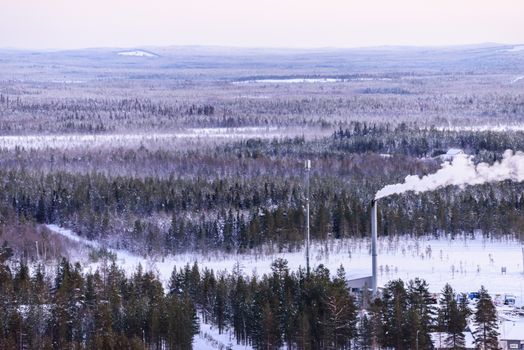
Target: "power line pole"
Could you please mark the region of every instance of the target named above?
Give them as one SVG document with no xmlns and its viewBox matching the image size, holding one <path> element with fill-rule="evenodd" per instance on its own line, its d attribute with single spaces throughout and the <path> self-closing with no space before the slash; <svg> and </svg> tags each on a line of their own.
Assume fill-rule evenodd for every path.
<svg viewBox="0 0 524 350">
<path fill-rule="evenodd" d="M 306 183 L 306 270 L 308 277 L 310 274 L 310 259 L 309 255 L 310 247 L 310 204 L 309 200 L 310 192 L 310 178 L 311 162 L 309 159 L 305 161 Z"/>
</svg>

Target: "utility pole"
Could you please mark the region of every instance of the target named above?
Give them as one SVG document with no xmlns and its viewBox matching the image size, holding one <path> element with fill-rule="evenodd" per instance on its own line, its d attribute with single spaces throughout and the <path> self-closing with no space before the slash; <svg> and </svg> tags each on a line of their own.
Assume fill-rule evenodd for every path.
<svg viewBox="0 0 524 350">
<path fill-rule="evenodd" d="M 305 161 L 306 183 L 306 268 L 307 276 L 311 275 L 310 274 L 310 256 L 309 258 L 310 250 L 310 204 L 309 200 L 310 192 L 309 188 L 310 184 L 310 178 L 311 162 L 309 159 Z"/>
</svg>

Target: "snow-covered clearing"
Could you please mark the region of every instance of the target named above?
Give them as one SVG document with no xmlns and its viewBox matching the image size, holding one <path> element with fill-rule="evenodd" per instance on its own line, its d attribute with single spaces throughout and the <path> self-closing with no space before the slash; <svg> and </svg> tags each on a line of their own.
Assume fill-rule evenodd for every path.
<svg viewBox="0 0 524 350">
<path fill-rule="evenodd" d="M 524 124 L 498 124 L 496 125 L 484 125 L 462 126 L 443 126 L 435 127 L 435 129 L 442 131 L 453 131 L 458 132 L 463 131 L 482 132 L 489 131 L 494 132 L 498 132 L 503 133 L 501 132 L 516 131 L 524 131 Z"/>
<path fill-rule="evenodd" d="M 248 345 L 238 345 L 234 336 L 229 329 L 221 334 L 220 335 L 217 327 L 209 324 L 203 323 L 201 318 L 199 319 L 200 327 L 200 331 L 198 335 L 196 335 L 193 341 L 193 348 L 198 350 L 211 349 L 217 349 L 224 350 L 228 349 L 235 350 L 250 350 L 253 348 Z"/>
<path fill-rule="evenodd" d="M 407 280 L 419 277 L 426 279 L 430 285 L 431 292 L 439 292 L 446 283 L 450 283 L 457 292 L 477 291 L 483 284 L 500 303 L 505 294 L 516 295 L 519 305 L 524 299 L 523 249 L 520 242 L 512 238 L 493 240 L 476 235 L 475 239 L 463 237 L 452 238 L 448 236 L 440 238 L 428 237 L 414 238 L 406 237 L 391 239 L 380 237 L 378 247 L 379 285 L 383 285 L 390 280 L 401 278 Z M 294 270 L 305 265 L 304 252 L 235 255 L 219 253 L 201 254 L 184 254 L 155 259 L 138 256 L 122 250 L 108 249 L 117 256 L 117 264 L 128 273 L 132 273 L 140 263 L 145 269 L 155 271 L 166 287 L 174 266 L 179 268 L 197 261 L 201 268 L 206 267 L 215 271 L 231 271 L 239 265 L 246 274 L 256 273 L 260 275 L 271 272 L 271 264 L 277 257 L 288 260 L 290 269 Z M 370 275 L 371 268 L 370 241 L 362 239 L 347 239 L 322 243 L 314 243 L 312 249 L 312 266 L 324 264 L 333 274 L 341 264 L 345 268 L 348 279 Z M 216 326 L 204 323 L 200 319 L 200 332 L 194 339 L 193 345 L 195 349 L 219 349 L 248 350 L 253 348 L 246 345 L 237 345 L 234 335 L 228 329 L 220 335 Z M 51 231 L 73 241 L 94 249 L 100 248 L 100 244 L 80 237 L 70 230 L 54 225 L 46 225 Z M 78 259 L 88 269 L 96 269 L 99 264 L 86 261 L 86 255 L 76 251 Z M 506 273 L 502 274 L 502 267 L 506 267 Z"/>
<path fill-rule="evenodd" d="M 524 51 L 524 45 L 518 45 L 520 46 L 515 46 L 510 49 L 505 50 L 508 52 L 517 52 Z"/>
<path fill-rule="evenodd" d="M 328 83 L 341 82 L 345 81 L 344 79 L 332 78 L 285 78 L 281 79 L 261 79 L 249 80 L 234 82 L 236 84 L 264 83 L 271 84 L 277 84 L 281 83 L 285 84 L 306 83 Z"/>
<path fill-rule="evenodd" d="M 492 293 L 506 293 L 513 294 L 520 298 L 524 292 L 523 255 L 521 243 L 513 239 L 490 240 L 479 235 L 474 239 L 461 237 L 454 239 L 448 237 L 437 239 L 432 237 L 414 238 L 405 237 L 392 239 L 380 237 L 378 248 L 378 284 L 383 285 L 390 280 L 399 278 L 407 280 L 419 277 L 426 279 L 430 285 L 431 291 L 439 292 L 446 283 L 450 283 L 457 291 L 464 292 L 478 290 L 482 284 Z M 198 262 L 200 267 L 206 267 L 218 271 L 232 271 L 237 263 L 246 274 L 256 273 L 260 275 L 271 271 L 271 262 L 278 257 L 288 260 L 290 269 L 295 270 L 305 265 L 304 252 L 286 252 L 267 254 L 247 254 L 241 255 L 217 253 L 201 254 L 183 254 L 161 258 L 146 258 L 119 250 L 110 250 L 116 254 L 118 264 L 126 271 L 133 272 L 139 263 L 147 269 L 155 270 L 166 285 L 174 266 L 181 267 L 188 263 Z M 349 279 L 367 276 L 371 271 L 370 240 L 347 239 L 328 242 L 324 244 L 315 243 L 312 248 L 312 265 L 317 266 L 323 263 L 333 274 L 339 266 L 343 265 Z M 69 230 L 48 224 L 50 230 L 63 236 L 96 248 L 97 244 L 77 236 Z M 85 261 L 87 267 L 96 268 L 96 264 Z M 506 267 L 506 274 L 501 273 L 502 267 Z"/>
<path fill-rule="evenodd" d="M 237 128 L 195 128 L 185 129 L 179 132 L 166 133 L 104 134 L 84 134 L 40 135 L 8 135 L 0 136 L 0 147 L 8 150 L 20 147 L 36 149 L 57 148 L 68 149 L 82 147 L 130 147 L 144 145 L 149 143 L 164 142 L 192 139 L 235 139 L 258 138 L 275 138 L 282 137 L 288 134 L 288 130 L 283 130 L 276 127 L 242 127 Z"/>
<path fill-rule="evenodd" d="M 519 81 L 524 79 L 524 76 L 519 76 L 517 77 L 511 81 L 512 84 L 517 83 Z"/>
<path fill-rule="evenodd" d="M 86 82 L 82 80 L 53 80 L 50 82 L 58 84 L 81 84 Z"/>
<path fill-rule="evenodd" d="M 158 55 L 146 51 L 140 50 L 135 50 L 131 51 L 126 51 L 118 52 L 117 54 L 121 56 L 143 57 L 158 57 Z"/>
<path fill-rule="evenodd" d="M 349 78 L 324 78 L 318 77 L 320 78 L 268 78 L 248 80 L 236 81 L 232 83 L 237 84 L 259 84 L 263 83 L 270 84 L 286 84 L 309 83 L 334 83 L 339 82 L 362 81 L 389 81 L 393 79 L 389 78 L 375 78 L 371 77 Z"/>
</svg>

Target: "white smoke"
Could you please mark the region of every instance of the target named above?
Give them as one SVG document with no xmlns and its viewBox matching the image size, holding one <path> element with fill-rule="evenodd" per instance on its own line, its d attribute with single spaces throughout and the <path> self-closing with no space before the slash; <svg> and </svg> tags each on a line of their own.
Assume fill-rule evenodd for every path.
<svg viewBox="0 0 524 350">
<path fill-rule="evenodd" d="M 476 165 L 472 162 L 471 158 L 465 155 L 459 155 L 455 156 L 452 162 L 445 162 L 440 170 L 435 173 L 420 177 L 416 175 L 407 176 L 403 183 L 388 185 L 377 192 L 375 199 L 383 198 L 393 194 L 398 194 L 410 191 L 417 193 L 435 190 L 439 188 L 451 185 L 461 186 L 472 185 L 509 180 L 519 182 L 524 181 L 524 153 L 519 151 L 515 153 L 508 149 L 504 154 L 502 160 L 491 165 L 484 163 L 480 163 Z"/>
</svg>

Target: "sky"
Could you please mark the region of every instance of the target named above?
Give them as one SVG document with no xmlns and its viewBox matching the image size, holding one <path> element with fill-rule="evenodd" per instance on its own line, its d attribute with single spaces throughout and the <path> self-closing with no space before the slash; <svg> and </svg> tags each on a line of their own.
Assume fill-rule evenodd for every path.
<svg viewBox="0 0 524 350">
<path fill-rule="evenodd" d="M 518 0 L 270 0 L 0 0 L 0 47 L 43 49 L 54 49 L 100 47 L 129 47 L 183 45 L 209 45 L 251 47 L 354 47 L 392 45 L 440 46 L 494 42 L 510 44 L 524 44 L 524 1 Z"/>
</svg>

